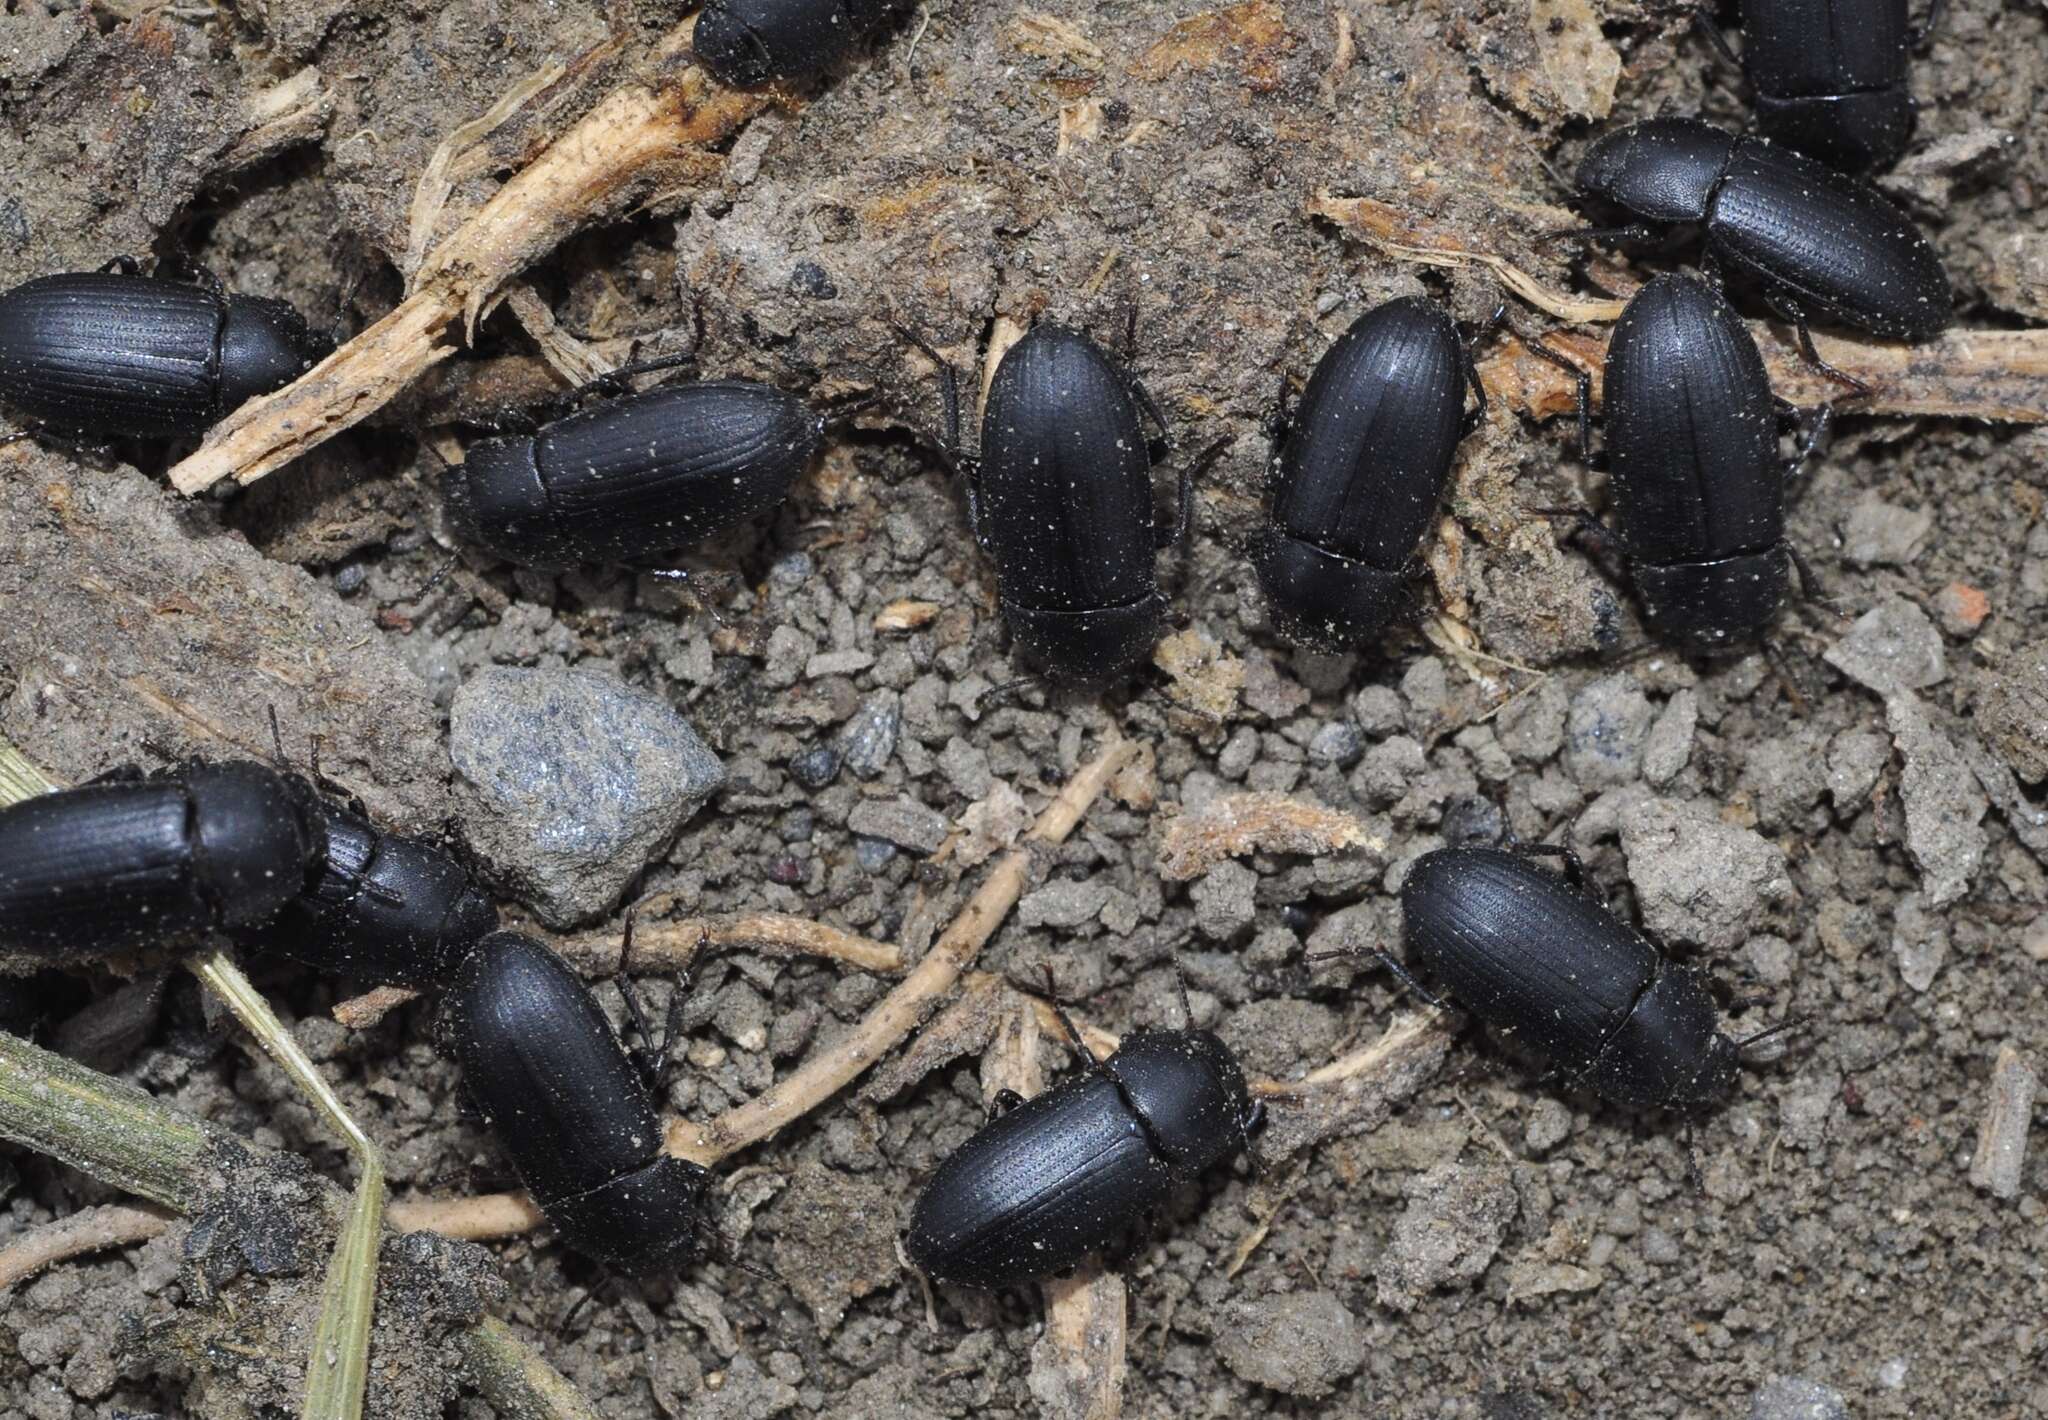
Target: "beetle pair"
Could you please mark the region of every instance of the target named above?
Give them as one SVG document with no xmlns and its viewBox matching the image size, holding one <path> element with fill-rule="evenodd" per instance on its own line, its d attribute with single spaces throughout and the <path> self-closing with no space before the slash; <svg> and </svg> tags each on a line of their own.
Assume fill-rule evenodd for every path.
<svg viewBox="0 0 2048 1420">
<path fill-rule="evenodd" d="M 320 798 L 305 781 L 252 763 L 190 763 L 166 774 L 101 782 L 0 808 L 0 947 L 59 961 L 173 944 L 220 930 L 328 973 L 447 991 L 443 1033 L 464 1071 L 465 1084 L 537 1202 L 568 1245 L 623 1270 L 654 1271 L 698 1255 L 707 1170 L 664 1154 L 650 1079 L 625 1052 L 588 987 L 548 948 L 515 933 L 497 931 L 497 909 L 458 862 L 428 843 L 381 832 L 363 816 Z"/>
</svg>

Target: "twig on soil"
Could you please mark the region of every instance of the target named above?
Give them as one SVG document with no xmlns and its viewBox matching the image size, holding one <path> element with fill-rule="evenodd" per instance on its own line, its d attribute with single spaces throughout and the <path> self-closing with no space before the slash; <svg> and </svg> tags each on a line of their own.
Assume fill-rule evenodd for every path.
<svg viewBox="0 0 2048 1420">
<path fill-rule="evenodd" d="M 1016 903 L 1028 881 L 1034 846 L 1062 842 L 1136 748 L 1132 741 L 1115 740 L 1073 776 L 1020 844 L 1006 853 L 916 968 L 853 1028 L 764 1093 L 700 1127 L 680 1119 L 669 1123 L 665 1148 L 672 1154 L 708 1164 L 769 1136 L 825 1101 L 896 1046 L 953 986 Z"/>
<path fill-rule="evenodd" d="M 1170 881 L 1190 881 L 1225 859 L 1260 852 L 1319 855 L 1359 846 L 1375 852 L 1385 851 L 1386 839 L 1369 832 L 1364 823 L 1353 816 L 1309 802 L 1274 793 L 1246 792 L 1225 796 L 1170 821 L 1162 834 L 1158 866 L 1160 874 Z"/>
<path fill-rule="evenodd" d="M 473 1240 L 518 1236 L 544 1225 L 546 1217 L 523 1191 L 445 1200 L 397 1201 L 386 1210 L 393 1227 L 400 1232 L 429 1231 L 445 1236 Z"/>
<path fill-rule="evenodd" d="M 1952 330 L 1933 341 L 1912 346 L 1867 337 L 1815 333 L 1814 340 L 1822 360 L 1872 387 L 1871 397 L 1850 407 L 1855 413 L 1910 417 L 1947 417 L 2018 423 L 2048 423 L 2048 330 L 1999 331 Z M 1625 301 L 1581 297 L 1555 290 L 1499 254 L 1474 247 L 1464 237 L 1420 222 L 1384 202 L 1320 192 L 1306 210 L 1398 257 L 1440 267 L 1479 266 L 1491 271 L 1517 296 L 1562 321 L 1599 325 L 1618 320 Z M 1540 419 L 1574 411 L 1576 384 L 1567 373 L 1530 352 L 1519 339 L 1503 334 L 1478 368 L 1488 393 L 1514 409 Z M 1793 403 L 1810 406 L 1841 398 L 1842 386 L 1802 359 L 1792 332 L 1777 323 L 1747 322 L 1765 358 L 1775 392 Z M 1574 330 L 1547 333 L 1544 342 L 1593 376 L 1593 400 L 1598 404 L 1606 338 L 1602 333 Z"/>
<path fill-rule="evenodd" d="M 175 1216 L 159 1208 L 124 1204 L 109 1204 L 85 1208 L 32 1230 L 0 1252 L 0 1291 L 5 1291 L 50 1266 L 78 1256 L 148 1240 L 164 1232 Z"/>
<path fill-rule="evenodd" d="M 226 1177 L 283 1166 L 274 1156 L 216 1125 L 200 1121 L 126 1083 L 101 1074 L 0 1031 L 0 1136 L 62 1161 L 107 1184 L 141 1196 L 179 1214 L 199 1213 L 218 1204 Z M 479 1391 L 504 1416 L 525 1420 L 595 1420 L 595 1414 L 556 1372 L 496 1322 L 488 1319 L 460 1335 Z M 338 1188 L 314 1176 L 335 1212 L 343 1207 Z"/>
<path fill-rule="evenodd" d="M 711 149 L 768 104 L 766 95 L 724 89 L 693 64 L 681 64 L 658 82 L 632 82 L 615 89 L 488 200 L 480 210 L 423 260 L 406 300 L 285 389 L 250 402 L 210 430 L 198 449 L 171 469 L 172 482 L 182 493 L 195 494 L 228 477 L 251 484 L 383 407 L 428 369 L 454 353 L 451 329 L 460 321 L 467 337 L 506 283 L 586 225 L 612 217 L 666 188 L 716 173 L 725 160 Z M 674 62 L 687 52 L 695 17 L 672 29 L 655 52 L 657 61 Z"/>
</svg>

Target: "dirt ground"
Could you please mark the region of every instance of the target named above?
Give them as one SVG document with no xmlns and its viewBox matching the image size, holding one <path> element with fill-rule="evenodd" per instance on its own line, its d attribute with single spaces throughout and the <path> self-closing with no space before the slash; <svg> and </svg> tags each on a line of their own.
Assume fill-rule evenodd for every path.
<svg viewBox="0 0 2048 1420">
<path fill-rule="evenodd" d="M 1131 1265 L 1126 1416 L 2048 1416 L 2048 1150 L 2038 1139 L 2012 1198 L 1968 1177 L 1999 1048 L 2048 1062 L 2048 832 L 2041 827 L 2041 641 L 2048 610 L 2048 439 L 2024 427 L 1850 415 L 1794 492 L 1791 532 L 1822 580 L 1821 601 L 1783 617 L 1771 655 L 1688 664 L 1649 643 L 1628 593 L 1533 509 L 1602 498 L 1564 429 L 1499 409 L 1466 445 L 1412 626 L 1371 657 L 1299 656 L 1267 633 L 1242 546 L 1257 516 L 1272 393 L 1365 308 L 1424 290 L 1475 322 L 1500 299 L 1490 277 L 1399 264 L 1304 211 L 1317 194 L 1372 198 L 1571 289 L 1567 174 L 1593 133 L 1667 107 L 1740 123 L 1743 91 L 1672 5 L 1554 0 L 935 3 L 823 83 L 746 124 L 722 156 L 529 274 L 538 304 L 606 361 L 698 345 L 703 367 L 865 406 L 772 520 L 687 558 L 703 595 L 608 567 L 546 577 L 472 558 L 423 593 L 447 554 L 421 429 L 499 413 L 557 386 L 509 308 L 405 401 L 244 494 L 183 501 L 161 482 L 174 451 L 0 448 L 0 731 L 66 779 L 167 752 L 267 752 L 266 706 L 394 828 L 459 830 L 446 710 L 482 667 L 591 668 L 663 696 L 723 758 L 727 782 L 634 887 L 688 914 L 785 911 L 921 949 L 975 880 L 872 831 L 960 815 L 1007 782 L 1035 809 L 1113 725 L 1152 747 L 1152 783 L 1094 807 L 981 962 L 1031 992 L 1048 964 L 1085 1019 L 1113 1030 L 1180 1023 L 1173 968 L 1255 1073 L 1298 1078 L 1414 1007 L 1383 973 L 1305 963 L 1304 950 L 1397 941 L 1399 875 L 1423 850 L 1513 833 L 1576 846 L 1607 896 L 1712 974 L 1738 1036 L 1795 1015 L 1808 1024 L 1696 1129 L 1705 1189 L 1689 1186 L 1683 1125 L 1564 1092 L 1467 1025 L 1440 1072 L 1377 1127 L 1322 1143 L 1258 1180 L 1242 1162 L 1212 1171 Z M 664 4 L 250 0 L 212 6 L 10 0 L 0 19 L 0 281 L 186 250 L 227 281 L 358 329 L 397 300 L 418 182 L 438 142 L 550 62 L 568 74 L 455 169 L 443 234 L 685 12 Z M 842 1097 L 731 1164 L 738 1259 L 623 1288 L 543 1235 L 488 1244 L 506 1284 L 490 1306 L 612 1417 L 1079 1415 L 1042 1392 L 1040 1295 L 923 1294 L 893 1249 L 918 1184 L 983 1117 L 976 1061 L 962 1058 L 880 1103 Z M 1163 668 L 1099 698 L 985 694 L 1018 676 L 958 494 L 931 449 L 937 386 L 890 322 L 914 323 L 966 371 L 996 321 L 1077 323 L 1130 354 L 1187 449 L 1232 440 L 1198 490 L 1192 549 L 1161 558 L 1177 621 Z M 2039 211 L 2048 182 L 2048 13 L 2021 0 L 1956 0 L 1911 81 L 1924 107 L 1913 151 L 1886 184 L 1937 241 L 1967 324 L 2010 330 L 2048 317 Z M 191 1320 L 280 1284 L 244 1276 L 206 1294 L 184 1227 L 140 1247 L 62 1264 L 0 1299 L 0 1420 L 284 1414 L 296 1397 L 234 1382 L 262 1361 L 190 1344 Z M 389 1159 L 395 1197 L 449 1196 L 513 1186 L 415 1003 L 353 1033 L 327 1014 L 351 989 L 266 963 L 256 973 Z M 698 974 L 671 1107 L 699 1121 L 760 1091 L 870 1007 L 888 983 L 826 965 L 739 953 Z M 174 977 L 159 1021 L 118 1070 L 159 1097 L 347 1180 L 348 1161 L 312 1112 Z M 1159 870 L 1171 818 L 1246 789 L 1291 794 L 1360 816 L 1386 844 L 1314 859 L 1266 852 L 1175 882 Z M 43 1158 L 0 1151 L 0 1242 L 111 1194 Z M 791 765 L 895 706 L 894 751 L 807 788 Z M 488 1414 L 473 1396 L 396 1404 L 372 1387 L 372 1415 Z M 378 1364 L 435 1373 L 443 1353 L 385 1330 Z M 902 600 L 937 608 L 910 630 L 875 627 Z"/>
</svg>

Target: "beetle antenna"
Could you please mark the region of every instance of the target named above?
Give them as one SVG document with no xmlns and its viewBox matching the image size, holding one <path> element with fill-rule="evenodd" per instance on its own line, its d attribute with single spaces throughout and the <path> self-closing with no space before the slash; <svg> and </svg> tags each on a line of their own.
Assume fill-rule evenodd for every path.
<svg viewBox="0 0 2048 1420">
<path fill-rule="evenodd" d="M 1802 1030 L 1811 1024 L 1810 1019 L 1804 1016 L 1791 1018 L 1742 1038 L 1731 1042 L 1735 1050 L 1739 1052 L 1777 1036 Z"/>
<path fill-rule="evenodd" d="M 1688 1114 L 1685 1118 L 1682 1142 L 1687 1158 L 1688 1181 L 1695 1194 L 1703 1197 L 1706 1192 L 1704 1185 L 1704 1174 L 1695 1140 L 1694 1120 Z"/>
<path fill-rule="evenodd" d="M 1179 1000 L 1183 1016 L 1183 1029 L 1192 1030 L 1194 1026 L 1190 997 L 1183 966 L 1177 950 L 1173 955 L 1172 960 Z"/>
<path fill-rule="evenodd" d="M 1047 1000 L 1066 1037 L 1065 1042 L 1071 1051 L 1085 1059 L 1091 1066 L 1099 1062 L 1088 1046 L 1062 1004 L 1058 995 L 1054 973 L 1050 963 L 1041 962 L 1041 970 L 1045 978 L 1047 990 Z"/>
<path fill-rule="evenodd" d="M 1354 960 L 1361 957 L 1371 957 L 1386 969 L 1405 989 L 1439 1010 L 1450 1010 L 1448 1004 L 1424 988 L 1399 960 L 1382 946 L 1369 949 L 1346 948 L 1331 951 L 1305 954 L 1304 959 L 1312 963 L 1338 959 Z"/>
<path fill-rule="evenodd" d="M 289 764 L 282 741 L 279 717 L 276 710 L 274 702 L 266 702 L 266 712 L 273 745 L 275 762 L 279 769 L 289 769 Z"/>
</svg>

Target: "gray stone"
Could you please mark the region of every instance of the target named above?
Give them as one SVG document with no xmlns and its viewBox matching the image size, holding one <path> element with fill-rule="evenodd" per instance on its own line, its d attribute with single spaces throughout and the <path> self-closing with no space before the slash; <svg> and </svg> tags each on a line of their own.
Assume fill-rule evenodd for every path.
<svg viewBox="0 0 2048 1420">
<path fill-rule="evenodd" d="M 1573 1121 L 1570 1109 L 1560 1101 L 1549 1097 L 1543 1097 L 1536 1102 L 1524 1127 L 1524 1145 L 1532 1156 L 1540 1158 L 1566 1140 L 1570 1135 Z"/>
<path fill-rule="evenodd" d="M 804 674 L 807 679 L 818 679 L 831 676 L 851 676 L 873 665 L 875 657 L 865 650 L 855 648 L 818 653 L 808 658 Z"/>
<path fill-rule="evenodd" d="M 1686 687 L 1674 693 L 1653 724 L 1645 741 L 1641 765 L 1642 778 L 1654 787 L 1664 787 L 1683 771 L 1690 759 L 1698 720 L 1698 700 L 1695 691 Z"/>
<path fill-rule="evenodd" d="M 882 840 L 924 855 L 932 854 L 944 843 L 951 825 L 946 816 L 906 796 L 888 800 L 862 799 L 848 817 L 848 828 L 858 835 Z"/>
<path fill-rule="evenodd" d="M 1406 792 L 1409 781 L 1420 776 L 1427 770 L 1427 755 L 1420 742 L 1405 735 L 1396 735 L 1369 749 L 1350 779 L 1352 791 L 1371 807 L 1382 808 L 1399 800 Z"/>
<path fill-rule="evenodd" d="M 1888 736 L 1874 729 L 1852 728 L 1838 734 L 1829 745 L 1826 764 L 1827 789 L 1838 813 L 1846 815 L 1858 809 L 1869 796 L 1892 755 L 1892 744 Z"/>
<path fill-rule="evenodd" d="M 2048 912 L 2044 912 L 2034 918 L 2021 935 L 2021 948 L 2028 957 L 2038 962 L 2048 962 Z"/>
<path fill-rule="evenodd" d="M 1020 925 L 1027 927 L 1048 926 L 1061 929 L 1075 928 L 1095 920 L 1108 902 L 1110 889 L 1107 883 L 1092 878 L 1084 880 L 1056 879 L 1025 895 L 1018 904 L 1017 912 Z"/>
<path fill-rule="evenodd" d="M 1413 1183 L 1406 1206 L 1377 1265 L 1377 1297 L 1381 1305 L 1400 1311 L 1410 1310 L 1426 1292 L 1473 1283 L 1485 1273 L 1518 1209 L 1518 1196 L 1507 1168 L 1491 1161 L 1467 1165 L 1453 1161 L 1437 1165 Z"/>
<path fill-rule="evenodd" d="M 725 1369 L 723 1384 L 693 1401 L 693 1412 L 705 1420 L 774 1420 L 797 1409 L 802 1398 L 794 1387 L 763 1372 L 748 1354 L 740 1352 Z"/>
<path fill-rule="evenodd" d="M 1219 776 L 1232 781 L 1241 781 L 1257 758 L 1261 740 L 1259 732 L 1249 726 L 1239 726 L 1232 734 L 1218 754 L 1216 768 Z"/>
<path fill-rule="evenodd" d="M 1620 842 L 1638 895 L 1644 928 L 1671 944 L 1694 944 L 1715 952 L 1728 951 L 1744 941 L 1755 917 L 1765 904 L 1788 897 L 1793 891 L 1782 850 L 1750 829 L 1721 821 L 1708 807 L 1656 798 L 1622 820 Z"/>
<path fill-rule="evenodd" d="M 1312 763 L 1343 767 L 1356 760 L 1364 748 L 1364 739 L 1357 727 L 1346 721 L 1332 721 L 1321 726 L 1311 739 L 1307 749 L 1307 756 Z"/>
<path fill-rule="evenodd" d="M 1374 683 L 1361 689 L 1352 697 L 1351 707 L 1352 716 L 1363 732 L 1369 736 L 1382 737 L 1401 727 L 1403 723 L 1403 708 L 1399 694 L 1393 688 Z"/>
<path fill-rule="evenodd" d="M 1898 902 L 1893 915 L 1892 949 L 1903 981 L 1914 991 L 1923 993 L 1929 988 L 1948 956 L 1950 947 L 1949 931 L 1944 918 L 1927 912 L 1920 894 L 1908 894 Z"/>
<path fill-rule="evenodd" d="M 838 746 L 848 769 L 863 780 L 872 780 L 883 772 L 895 751 L 903 720 L 901 696 L 894 690 L 878 690 L 864 700 L 844 727 L 838 739 Z"/>
<path fill-rule="evenodd" d="M 1248 1073 L 1281 1078 L 1295 1076 L 1330 1059 L 1343 1034 L 1344 1022 L 1337 1012 L 1313 1002 L 1274 996 L 1258 998 L 1233 1009 L 1218 1031 Z"/>
<path fill-rule="evenodd" d="M 855 836 L 854 851 L 857 864 L 866 872 L 873 874 L 881 871 L 899 852 L 897 846 L 882 838 L 867 836 Z"/>
<path fill-rule="evenodd" d="M 1992 1071 L 1987 1104 L 1969 1174 L 1971 1183 L 2006 1201 L 2017 1198 L 2022 1190 L 2027 1139 L 2040 1078 L 2014 1045 L 2002 1045 Z"/>
<path fill-rule="evenodd" d="M 1990 746 L 2001 756 L 2019 778 L 2035 785 L 2048 778 L 2048 649 L 2036 638 L 2019 652 L 2007 657 L 1981 676 L 1975 719 Z"/>
<path fill-rule="evenodd" d="M 1796 1377 L 1772 1376 L 1754 1393 L 1751 1400 L 1750 1420 L 1849 1420 L 1850 1412 L 1846 1401 L 1840 1393 L 1818 1382 Z"/>
<path fill-rule="evenodd" d="M 1758 743 L 1751 748 L 1744 761 L 1740 782 L 1750 797 L 1760 827 L 1771 830 L 1788 827 L 1817 805 L 1828 788 L 1825 732 L 1816 727 L 1801 727 L 1791 734 Z"/>
<path fill-rule="evenodd" d="M 1419 736 L 1427 734 L 1443 716 L 1445 704 L 1449 698 L 1448 673 L 1442 661 L 1433 655 L 1416 660 L 1402 676 L 1400 688 L 1406 707 L 1406 720 L 1411 732 Z"/>
<path fill-rule="evenodd" d="M 1563 743 L 1569 698 L 1559 676 L 1551 675 L 1541 682 L 1534 691 L 1508 704 L 1496 718 L 1497 733 L 1501 743 L 1515 759 L 1530 765 L 1540 765 L 1555 755 Z"/>
<path fill-rule="evenodd" d="M 1796 953 L 1791 943 L 1783 937 L 1767 934 L 1761 934 L 1751 938 L 1745 945 L 1744 952 L 1753 973 L 1762 984 L 1778 988 L 1787 985 L 1793 980 Z"/>
<path fill-rule="evenodd" d="M 1200 934 L 1215 940 L 1227 940 L 1251 925 L 1256 914 L 1255 895 L 1259 876 L 1251 869 L 1234 861 L 1226 861 L 1209 870 L 1193 887 L 1190 894 L 1195 916 L 1195 925 Z"/>
<path fill-rule="evenodd" d="M 1367 1354 L 1358 1324 L 1332 1291 L 1317 1290 L 1234 1300 L 1222 1310 L 1213 1344 L 1225 1365 L 1243 1380 L 1290 1395 L 1315 1398 L 1331 1394 L 1339 1380 L 1360 1368 Z"/>
<path fill-rule="evenodd" d="M 791 759 L 788 766 L 792 778 L 803 788 L 814 791 L 827 787 L 837 776 L 841 767 L 842 758 L 838 750 L 828 745 L 821 745 L 799 754 Z"/>
<path fill-rule="evenodd" d="M 1572 698 L 1565 732 L 1565 761 L 1568 772 L 1584 786 L 1597 788 L 1621 785 L 1639 777 L 1645 743 L 1655 714 L 1650 702 L 1631 676 L 1617 673 L 1588 683 Z"/>
<path fill-rule="evenodd" d="M 781 689 L 794 685 L 803 674 L 807 664 L 818 648 L 815 640 L 790 623 L 784 622 L 774 628 L 764 649 L 764 662 L 760 677 L 765 686 Z"/>
<path fill-rule="evenodd" d="M 994 777 L 990 768 L 986 751 L 955 735 L 950 739 L 937 757 L 937 765 L 955 793 L 971 801 L 982 799 L 993 787 Z"/>
<path fill-rule="evenodd" d="M 1882 696 L 1904 689 L 1921 689 L 1939 683 L 1948 676 L 1941 634 L 1927 614 L 1910 601 L 1894 597 L 1861 616 L 1823 658 L 1842 673 Z"/>
<path fill-rule="evenodd" d="M 1900 797 L 1904 811 L 1906 846 L 1920 873 L 1929 908 L 1942 908 L 1962 897 L 1975 875 L 1984 855 L 1988 836 L 1981 823 L 1990 803 L 1964 754 L 1933 723 L 1923 702 L 1903 690 L 1887 701 L 1887 722 L 1905 766 L 1900 776 Z"/>
<path fill-rule="evenodd" d="M 1934 523 L 1930 513 L 1889 504 L 1868 492 L 1853 505 L 1842 523 L 1843 555 L 1853 566 L 1907 565 L 1917 557 Z"/>
<path fill-rule="evenodd" d="M 725 781 L 724 767 L 691 727 L 662 697 L 626 686 L 613 676 L 585 670 L 493 667 L 481 671 L 460 687 L 450 711 L 450 751 L 459 779 L 456 802 L 465 837 L 496 875 L 550 927 L 567 928 L 606 913 L 680 828 Z"/>
</svg>

